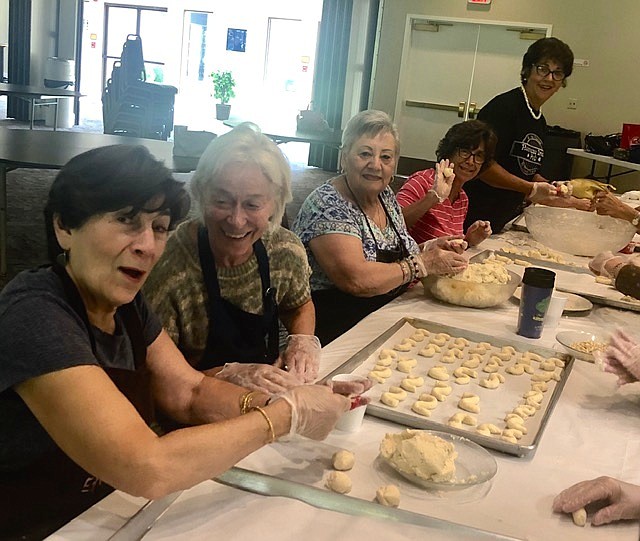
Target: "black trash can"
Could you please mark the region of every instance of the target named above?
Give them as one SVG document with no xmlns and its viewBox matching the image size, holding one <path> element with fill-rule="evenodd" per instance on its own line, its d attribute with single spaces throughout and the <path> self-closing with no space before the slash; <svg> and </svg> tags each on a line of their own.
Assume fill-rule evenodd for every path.
<svg viewBox="0 0 640 541">
<path fill-rule="evenodd" d="M 559 126 L 548 126 L 544 146 L 544 156 L 541 168 L 539 172 L 542 176 L 551 181 L 562 180 L 567 180 L 571 178 L 573 162 L 574 157 L 566 152 L 567 148 L 582 148 L 581 137 L 581 132 L 563 128 Z"/>
</svg>

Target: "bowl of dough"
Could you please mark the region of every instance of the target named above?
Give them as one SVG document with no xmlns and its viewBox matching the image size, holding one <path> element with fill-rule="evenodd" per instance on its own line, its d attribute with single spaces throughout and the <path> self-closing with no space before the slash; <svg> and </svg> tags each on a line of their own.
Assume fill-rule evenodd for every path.
<svg viewBox="0 0 640 541">
<path fill-rule="evenodd" d="M 508 300 L 514 293 L 521 281 L 520 276 L 505 268 L 505 264 L 494 259 L 488 258 L 481 262 L 470 263 L 464 272 L 454 275 L 428 276 L 422 279 L 425 291 L 428 291 L 438 300 L 455 305 L 476 308 L 484 308 L 496 306 Z"/>
<path fill-rule="evenodd" d="M 603 216 L 596 213 L 569 208 L 550 207 L 542 205 L 531 205 L 525 209 L 524 214 L 527 228 L 535 240 L 544 245 L 555 250 L 575 255 L 592 257 L 604 251 L 616 252 L 627 245 L 633 238 L 637 229 L 629 222 L 608 216 Z"/>
</svg>

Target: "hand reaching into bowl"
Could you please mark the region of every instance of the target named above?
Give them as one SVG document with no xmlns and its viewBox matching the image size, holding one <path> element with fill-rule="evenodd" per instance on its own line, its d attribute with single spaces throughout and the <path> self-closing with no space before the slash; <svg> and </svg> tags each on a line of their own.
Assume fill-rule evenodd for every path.
<svg viewBox="0 0 640 541">
<path fill-rule="evenodd" d="M 468 259 L 462 253 L 466 247 L 462 248 L 461 242 L 453 242 L 457 239 L 452 239 L 443 237 L 426 243 L 420 255 L 425 267 L 426 275 L 456 274 L 465 270 L 468 265 Z"/>
<path fill-rule="evenodd" d="M 604 351 L 594 353 L 594 357 L 598 365 L 601 366 L 604 372 L 612 373 L 618 377 L 618 385 L 622 385 L 635 382 L 640 380 L 640 344 L 636 340 L 620 329 L 618 329 L 611 336 L 608 345 Z"/>
</svg>

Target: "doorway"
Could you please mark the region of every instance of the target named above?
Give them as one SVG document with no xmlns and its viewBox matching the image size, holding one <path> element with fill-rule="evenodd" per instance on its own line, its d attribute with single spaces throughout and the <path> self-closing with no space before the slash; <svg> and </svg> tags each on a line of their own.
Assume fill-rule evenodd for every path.
<svg viewBox="0 0 640 541">
<path fill-rule="evenodd" d="M 533 40 L 551 35 L 551 25 L 520 23 L 507 23 L 448 18 L 434 18 L 421 15 L 407 15 L 395 115 L 395 119 L 403 139 L 402 155 L 435 160 L 437 144 L 452 124 L 471 118 L 493 97 L 518 85 L 522 56 Z"/>
</svg>

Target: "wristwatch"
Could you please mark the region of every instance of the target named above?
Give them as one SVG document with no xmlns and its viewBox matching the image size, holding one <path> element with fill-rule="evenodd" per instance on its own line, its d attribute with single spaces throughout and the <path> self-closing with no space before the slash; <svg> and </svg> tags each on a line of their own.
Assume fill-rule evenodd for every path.
<svg viewBox="0 0 640 541">
<path fill-rule="evenodd" d="M 638 226 L 640 223 L 640 212 L 636 212 L 635 217 L 631 220 L 631 224 L 635 227 L 639 227 Z"/>
</svg>

